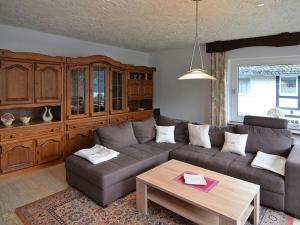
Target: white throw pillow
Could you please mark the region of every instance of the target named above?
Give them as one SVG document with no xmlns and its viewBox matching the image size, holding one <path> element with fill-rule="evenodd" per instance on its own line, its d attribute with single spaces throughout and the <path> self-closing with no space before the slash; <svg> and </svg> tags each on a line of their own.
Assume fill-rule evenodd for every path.
<svg viewBox="0 0 300 225">
<path fill-rule="evenodd" d="M 230 152 L 238 154 L 244 156 L 246 155 L 245 152 L 248 135 L 249 134 L 237 134 L 233 133 L 225 132 L 225 141 L 222 150 L 222 152 Z"/>
<path fill-rule="evenodd" d="M 190 144 L 203 147 L 206 148 L 211 148 L 211 144 L 209 134 L 209 130 L 210 126 L 208 125 L 202 125 L 188 124 L 188 127 Z"/>
<path fill-rule="evenodd" d="M 156 142 L 159 143 L 170 143 L 175 144 L 175 137 L 174 133 L 175 129 L 175 126 L 156 126 Z"/>
<path fill-rule="evenodd" d="M 251 166 L 255 168 L 264 169 L 277 173 L 283 176 L 285 176 L 285 170 L 286 158 L 280 156 L 268 154 L 260 151 L 258 151 L 256 156 L 253 161 L 252 160 Z"/>
</svg>

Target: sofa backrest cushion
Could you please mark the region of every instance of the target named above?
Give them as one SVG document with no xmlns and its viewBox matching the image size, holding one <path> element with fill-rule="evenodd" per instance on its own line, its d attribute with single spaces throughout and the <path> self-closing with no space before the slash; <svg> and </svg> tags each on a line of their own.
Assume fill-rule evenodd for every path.
<svg viewBox="0 0 300 225">
<path fill-rule="evenodd" d="M 246 115 L 248 116 L 244 116 L 244 119 L 243 124 L 248 125 L 264 127 L 268 128 L 283 129 L 287 129 L 288 127 L 288 120 L 279 118 L 264 117 L 258 116 L 254 116 Z"/>
<path fill-rule="evenodd" d="M 288 155 L 293 143 L 292 135 L 290 131 L 286 129 L 279 129 L 267 128 L 258 126 L 240 125 L 236 125 L 236 132 L 240 134 L 248 134 L 248 138 L 246 148 L 246 152 L 251 153 L 257 153 L 257 151 L 261 151 L 270 154 L 278 155 L 286 157 Z"/>
<path fill-rule="evenodd" d="M 213 146 L 222 148 L 221 147 L 223 146 L 225 139 L 225 134 L 224 136 L 225 131 L 230 133 L 234 133 L 235 131 L 234 127 L 232 126 L 217 126 L 211 125 L 210 127 L 209 134 L 212 147 Z"/>
<path fill-rule="evenodd" d="M 147 142 L 152 141 L 155 137 L 156 132 L 155 130 L 156 122 L 154 118 L 152 117 L 142 121 L 138 121 L 132 122 L 132 124 L 134 132 L 136 138 L 140 144 L 143 144 Z"/>
<path fill-rule="evenodd" d="M 98 134 L 100 138 L 102 145 L 113 150 L 125 147 L 132 145 L 138 144 L 138 142 L 134 134 L 133 128 L 131 122 L 126 122 L 121 124 L 108 127 L 100 128 L 99 127 L 96 131 Z"/>
<path fill-rule="evenodd" d="M 175 125 L 175 140 L 176 142 L 187 143 L 189 142 L 188 123 L 188 121 L 184 121 L 184 120 L 170 118 L 162 115 L 159 116 L 157 124 L 160 126 L 171 126 Z"/>
<path fill-rule="evenodd" d="M 92 143 L 93 141 L 93 146 L 97 144 L 99 145 L 103 145 L 102 144 L 101 140 L 97 131 L 97 129 L 93 132 Z"/>
</svg>

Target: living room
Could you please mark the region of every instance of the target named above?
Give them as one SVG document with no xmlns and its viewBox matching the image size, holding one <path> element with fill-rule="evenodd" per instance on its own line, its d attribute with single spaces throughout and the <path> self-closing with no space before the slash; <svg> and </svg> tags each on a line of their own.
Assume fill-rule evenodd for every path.
<svg viewBox="0 0 300 225">
<path fill-rule="evenodd" d="M 300 2 L 296 0 L 162 0 L 100 1 L 58 0 L 0 0 L 0 191 L 0 224 L 125 224 L 182 225 L 195 224 L 300 225 L 300 85 Z"/>
</svg>

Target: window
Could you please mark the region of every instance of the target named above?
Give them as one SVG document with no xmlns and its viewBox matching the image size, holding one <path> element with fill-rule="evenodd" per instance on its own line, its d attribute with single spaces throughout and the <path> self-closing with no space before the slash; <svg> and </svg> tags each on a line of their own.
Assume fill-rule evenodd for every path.
<svg viewBox="0 0 300 225">
<path fill-rule="evenodd" d="M 239 78 L 239 94 L 249 94 L 250 92 L 250 78 Z"/>
<path fill-rule="evenodd" d="M 228 102 L 229 120 L 232 121 L 242 122 L 244 115 L 270 116 L 281 116 L 290 120 L 290 127 L 296 129 L 300 129 L 300 96 L 298 84 L 300 80 L 300 68 L 299 59 L 277 58 L 278 59 L 240 60 L 232 60 L 228 62 L 229 86 L 229 97 Z"/>
<path fill-rule="evenodd" d="M 281 76 L 280 79 L 280 95 L 283 96 L 297 96 L 298 94 L 298 80 L 296 76 L 290 77 Z"/>
</svg>

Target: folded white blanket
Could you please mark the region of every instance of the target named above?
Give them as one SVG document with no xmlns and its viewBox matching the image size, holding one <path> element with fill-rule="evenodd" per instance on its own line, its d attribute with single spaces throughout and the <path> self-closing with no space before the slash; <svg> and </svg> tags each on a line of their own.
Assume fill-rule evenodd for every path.
<svg viewBox="0 0 300 225">
<path fill-rule="evenodd" d="M 286 158 L 280 156 L 268 154 L 265 153 L 258 150 L 257 155 L 254 159 L 251 164 L 252 167 L 256 168 L 269 170 L 273 172 L 277 173 L 283 176 L 285 176 L 285 170 Z"/>
<path fill-rule="evenodd" d="M 101 145 L 96 144 L 95 146 L 89 149 L 83 149 L 76 152 L 74 154 L 87 160 L 94 164 L 97 164 L 102 162 L 107 161 L 118 156 L 119 154 L 119 152 L 109 149 Z"/>
</svg>

